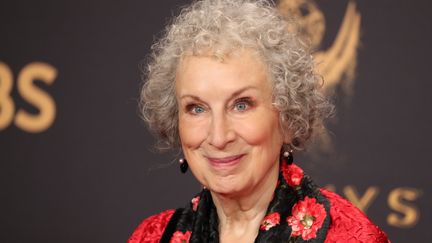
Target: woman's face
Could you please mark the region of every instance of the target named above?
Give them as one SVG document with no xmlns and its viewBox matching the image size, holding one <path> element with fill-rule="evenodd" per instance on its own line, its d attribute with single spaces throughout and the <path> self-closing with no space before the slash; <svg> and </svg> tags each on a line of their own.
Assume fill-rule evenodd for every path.
<svg viewBox="0 0 432 243">
<path fill-rule="evenodd" d="M 279 122 L 279 114 L 277 110 L 272 104 L 272 87 L 265 68 L 256 56 L 246 51 L 231 56 L 222 62 L 212 57 L 206 56 L 197 57 L 191 56 L 184 58 L 180 64 L 176 76 L 176 94 L 179 112 L 179 132 L 183 152 L 193 173 L 200 183 L 216 193 L 241 196 L 246 195 L 260 187 L 274 186 L 277 180 L 279 167 L 279 153 L 284 140 L 282 134 Z"/>
</svg>

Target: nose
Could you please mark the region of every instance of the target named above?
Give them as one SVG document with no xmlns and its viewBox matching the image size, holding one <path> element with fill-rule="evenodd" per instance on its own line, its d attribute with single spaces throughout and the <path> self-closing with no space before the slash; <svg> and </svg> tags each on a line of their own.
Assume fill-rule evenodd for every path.
<svg viewBox="0 0 432 243">
<path fill-rule="evenodd" d="M 232 123 L 228 118 L 227 116 L 223 114 L 219 114 L 217 115 L 213 114 L 208 136 L 208 143 L 214 147 L 218 149 L 223 149 L 230 143 L 235 139 L 235 133 L 233 129 L 232 128 Z"/>
</svg>

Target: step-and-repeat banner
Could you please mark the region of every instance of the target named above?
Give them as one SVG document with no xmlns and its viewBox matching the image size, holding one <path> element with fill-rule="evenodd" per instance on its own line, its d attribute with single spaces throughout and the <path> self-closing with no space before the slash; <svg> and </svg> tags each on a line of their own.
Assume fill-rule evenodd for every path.
<svg viewBox="0 0 432 243">
<path fill-rule="evenodd" d="M 143 1 L 18 1 L 4 0 L 0 6 L 0 242 L 71 242 L 124 242 L 141 219 L 162 210 L 182 206 L 200 189 L 190 174 L 182 175 L 178 169 L 176 153 L 158 154 L 153 148 L 154 140 L 138 116 L 137 102 L 140 84 L 140 64 L 148 53 L 155 36 L 159 36 L 164 26 L 187 0 Z M 317 147 L 295 158 L 320 184 L 337 192 L 354 203 L 387 232 L 393 242 L 427 242 L 432 235 L 428 228 L 432 225 L 431 164 L 432 129 L 431 94 L 432 18 L 430 1 L 313 0 L 279 0 L 278 5 L 282 13 L 298 17 L 300 31 L 311 39 L 319 69 L 326 81 L 324 89 L 333 96 L 337 107 L 337 116 L 329 122 L 329 133 Z"/>
</svg>

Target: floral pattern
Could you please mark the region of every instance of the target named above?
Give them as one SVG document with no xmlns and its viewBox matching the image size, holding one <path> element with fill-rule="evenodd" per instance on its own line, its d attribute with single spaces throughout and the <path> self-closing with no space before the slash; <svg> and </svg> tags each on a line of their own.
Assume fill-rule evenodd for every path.
<svg viewBox="0 0 432 243">
<path fill-rule="evenodd" d="M 281 167 L 281 171 L 284 178 L 288 185 L 295 188 L 296 187 L 300 185 L 304 175 L 304 171 L 300 167 L 293 163 L 294 164 L 287 165 L 286 163 L 282 163 Z"/>
<path fill-rule="evenodd" d="M 390 243 L 385 233 L 370 221 L 362 212 L 349 202 L 337 195 L 324 189 L 320 190 L 314 186 L 309 177 L 303 175 L 303 170 L 294 164 L 288 165 L 281 161 L 281 172 L 275 193 L 290 193 L 284 196 L 290 199 L 283 204 L 274 204 L 285 208 L 281 208 L 269 206 L 270 213 L 264 218 L 260 227 L 259 235 L 264 236 L 275 233 L 276 227 L 284 231 L 286 226 L 290 228 L 291 234 L 286 236 L 287 242 L 323 242 L 327 243 L 342 242 L 365 242 Z M 164 238 L 170 238 L 172 243 L 186 243 L 190 241 L 193 221 L 186 227 L 179 229 L 171 228 L 166 231 L 167 227 L 176 214 L 174 210 L 169 210 L 150 217 L 143 221 L 129 238 L 128 243 L 158 243 Z M 199 195 L 190 201 L 188 207 L 179 211 L 187 217 L 196 216 L 198 211 L 205 207 L 197 207 L 204 198 L 211 197 L 210 193 L 205 188 Z M 285 190 L 288 186 L 295 190 Z M 277 200 L 282 195 L 278 194 Z M 169 235 L 163 235 L 169 231 Z"/>
<path fill-rule="evenodd" d="M 287 220 L 288 224 L 292 227 L 292 236 L 301 236 L 303 240 L 308 240 L 316 237 L 317 231 L 321 228 L 326 216 L 326 212 L 324 206 L 321 204 L 317 203 L 316 198 L 305 197 L 305 199 L 298 202 L 293 206 L 292 212 L 292 216 L 288 217 Z"/>
<path fill-rule="evenodd" d="M 175 231 L 170 241 L 170 243 L 188 243 L 191 236 L 191 231 L 187 231 L 184 233 L 180 231 Z"/>
<path fill-rule="evenodd" d="M 275 212 L 268 215 L 264 218 L 262 224 L 261 222 L 260 230 L 264 230 L 266 231 L 275 226 L 276 225 L 280 224 L 280 214 L 277 212 Z"/>
<path fill-rule="evenodd" d="M 193 211 L 197 211 L 198 205 L 200 200 L 200 196 L 197 196 L 195 197 L 191 200 L 192 206 Z"/>
</svg>

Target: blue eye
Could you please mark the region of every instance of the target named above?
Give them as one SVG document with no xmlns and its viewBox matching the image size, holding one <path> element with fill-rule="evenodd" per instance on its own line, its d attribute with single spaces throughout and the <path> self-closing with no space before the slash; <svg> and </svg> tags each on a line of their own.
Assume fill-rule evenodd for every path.
<svg viewBox="0 0 432 243">
<path fill-rule="evenodd" d="M 194 106 L 193 108 L 192 106 L 191 112 L 197 114 L 205 112 L 204 108 L 199 106 Z"/>
<path fill-rule="evenodd" d="M 243 111 L 247 110 L 248 106 L 249 105 L 245 102 L 239 102 L 235 104 L 235 110 L 239 111 Z"/>
</svg>

